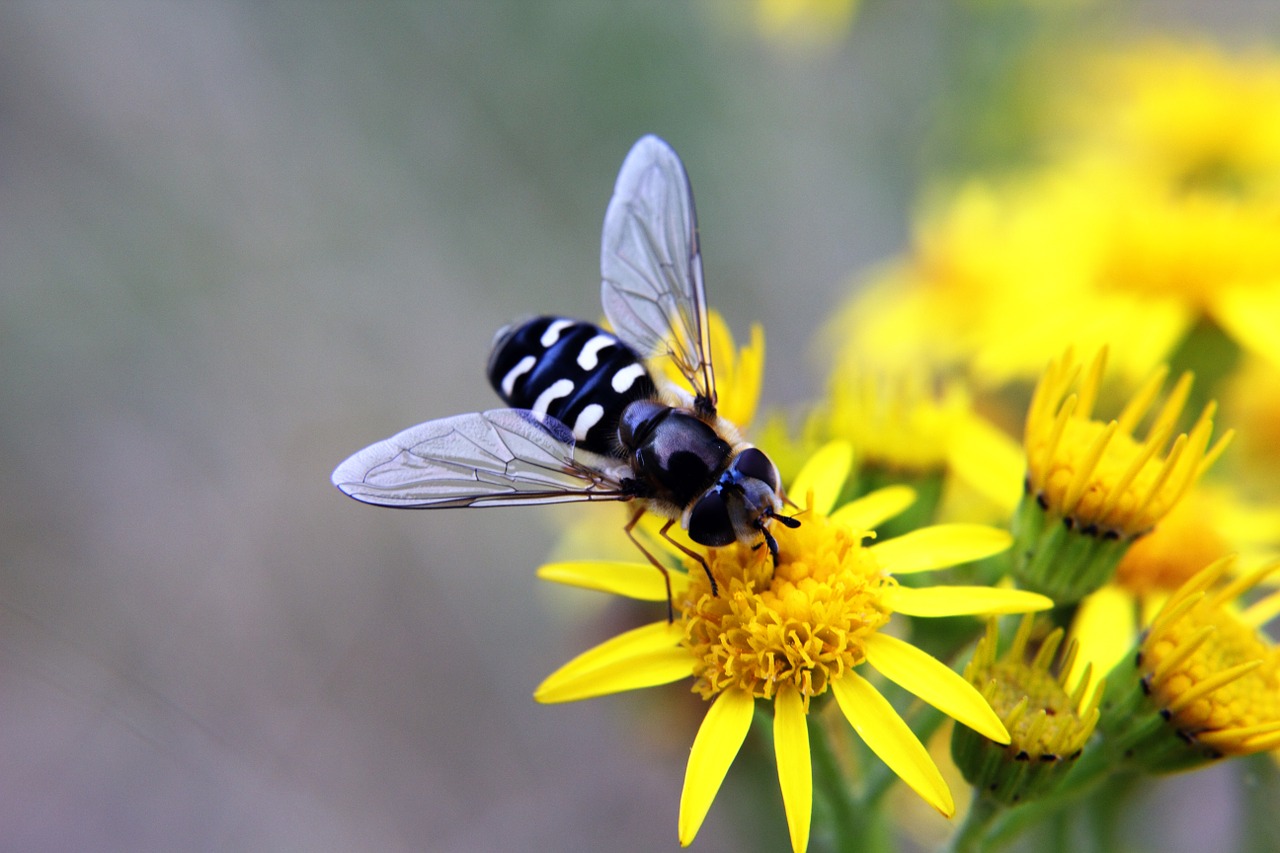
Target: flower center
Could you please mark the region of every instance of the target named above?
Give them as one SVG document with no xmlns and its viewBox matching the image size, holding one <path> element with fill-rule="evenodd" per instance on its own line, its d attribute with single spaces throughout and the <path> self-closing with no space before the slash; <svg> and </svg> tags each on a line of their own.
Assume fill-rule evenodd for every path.
<svg viewBox="0 0 1280 853">
<path fill-rule="evenodd" d="M 708 699 L 726 689 L 742 689 L 759 698 L 772 698 L 780 687 L 789 683 L 798 689 L 807 707 L 809 699 L 826 691 L 831 680 L 864 661 L 862 640 L 888 622 L 890 612 L 881 601 L 880 591 L 895 582 L 883 572 L 869 551 L 862 547 L 863 534 L 809 513 L 794 531 L 777 524 L 771 529 L 779 544 L 779 559 L 775 570 L 767 549 L 738 544 L 708 551 L 708 562 L 721 590 L 715 597 L 700 567 L 690 566 L 691 587 L 682 607 L 686 645 L 694 655 L 695 690 Z"/>
<path fill-rule="evenodd" d="M 1044 669 L 1034 668 L 1020 662 L 1005 661 L 994 664 L 982 677 L 991 680 L 992 686 L 986 698 L 1006 725 L 1011 737 L 1010 748 L 1041 759 L 1051 756 L 1061 757 L 1062 744 L 1082 726 L 1072 700 L 1057 678 Z M 1015 715 L 1015 711 L 1025 700 L 1026 712 Z"/>
<path fill-rule="evenodd" d="M 1159 635 L 1143 645 L 1143 668 L 1159 674 L 1150 682 L 1153 695 L 1163 706 L 1176 708 L 1171 718 L 1179 730 L 1189 735 L 1228 729 L 1244 728 L 1280 720 L 1280 649 L 1273 648 L 1258 635 L 1257 631 L 1221 608 L 1198 606 L 1164 628 Z M 1238 666 L 1255 661 L 1262 664 L 1219 687 L 1204 692 L 1189 703 L 1180 700 L 1212 677 Z M 1167 674 L 1161 664 L 1189 644 L 1206 628 L 1210 629 L 1208 637 L 1191 654 L 1167 667 Z M 1229 752 L 1229 744 L 1222 751 Z"/>
<path fill-rule="evenodd" d="M 1126 477 L 1127 471 L 1144 448 L 1129 435 L 1117 430 L 1088 473 L 1088 483 L 1069 515 L 1082 527 L 1093 525 L 1131 536 L 1149 529 L 1169 508 L 1171 497 L 1161 493 L 1159 481 L 1164 461 L 1154 457 L 1145 461 L 1136 476 Z M 1090 451 L 1107 425 L 1099 421 L 1072 419 L 1067 421 L 1064 431 L 1043 475 L 1042 495 L 1050 507 L 1062 507 L 1078 471 L 1090 465 Z M 1158 493 L 1149 500 L 1144 500 L 1154 487 Z M 1123 489 L 1117 496 L 1112 493 L 1118 488 Z M 1032 451 L 1032 459 L 1037 456 L 1035 447 Z"/>
</svg>

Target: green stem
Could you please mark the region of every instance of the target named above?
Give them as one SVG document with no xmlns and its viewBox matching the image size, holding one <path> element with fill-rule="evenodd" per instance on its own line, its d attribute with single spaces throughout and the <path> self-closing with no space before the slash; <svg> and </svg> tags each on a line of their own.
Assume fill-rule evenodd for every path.
<svg viewBox="0 0 1280 853">
<path fill-rule="evenodd" d="M 831 734 L 826 723 L 834 717 L 817 715 L 810 717 L 810 742 L 816 795 L 821 796 L 826 804 L 832 821 L 831 836 L 834 842 L 833 849 L 846 853 L 884 849 L 882 844 L 876 842 L 875 813 L 855 798 L 853 788 L 840 766 L 831 744 Z"/>
<path fill-rule="evenodd" d="M 994 822 L 1005 810 L 1001 804 L 993 799 L 979 795 L 974 797 L 964 821 L 960 828 L 951 838 L 945 850 L 949 853 L 984 853 L 991 848 L 988 843 L 988 831 Z"/>
<path fill-rule="evenodd" d="M 828 837 L 831 849 L 846 853 L 891 853 L 895 849 L 883 809 L 874 808 L 852 783 L 840 758 L 840 737 L 851 738 L 852 731 L 845 721 L 845 717 L 836 713 L 809 716 L 809 750 L 813 757 L 815 797 L 822 797 L 831 825 Z"/>
<path fill-rule="evenodd" d="M 1069 853 L 1073 850 L 1072 843 L 1072 823 L 1066 820 L 1066 815 L 1059 811 L 1048 820 L 1050 831 L 1050 842 L 1052 846 L 1053 853 Z"/>
<path fill-rule="evenodd" d="M 1114 850 L 1120 847 L 1119 834 L 1123 817 L 1128 813 L 1131 796 L 1141 777 L 1131 772 L 1122 772 L 1111 777 L 1106 784 L 1094 788 L 1095 794 L 1091 797 L 1090 810 L 1093 814 L 1097 849 L 1104 850 Z M 1065 811 L 1059 814 L 1065 817 Z"/>
<path fill-rule="evenodd" d="M 1096 743 L 1092 749 L 1086 749 L 1056 791 L 1038 800 L 1007 811 L 992 825 L 986 839 L 991 850 L 1008 843 L 1031 824 L 1047 819 L 1089 792 L 1117 770 L 1114 758 Z"/>
</svg>

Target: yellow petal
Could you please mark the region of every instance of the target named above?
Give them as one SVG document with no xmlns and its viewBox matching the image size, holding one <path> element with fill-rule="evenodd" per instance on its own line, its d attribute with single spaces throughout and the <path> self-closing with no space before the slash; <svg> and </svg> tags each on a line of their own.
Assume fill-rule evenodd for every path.
<svg viewBox="0 0 1280 853">
<path fill-rule="evenodd" d="M 916 499 L 916 492 L 908 486 L 894 485 L 882 488 L 839 507 L 830 516 L 831 521 L 848 526 L 856 530 L 874 530 L 885 521 L 896 516 L 908 508 Z"/>
<path fill-rule="evenodd" d="M 667 601 L 666 584 L 661 572 L 650 563 L 602 561 L 568 561 L 545 564 L 537 569 L 537 576 L 542 579 L 567 585 L 604 592 L 644 601 Z M 681 595 L 688 589 L 688 577 L 681 572 L 671 571 L 670 575 L 673 598 Z"/>
<path fill-rule="evenodd" d="M 980 416 L 974 414 L 958 421 L 948 440 L 948 465 L 957 476 L 1010 515 L 1022 496 L 1026 465 L 1025 454 L 1020 443 Z"/>
<path fill-rule="evenodd" d="M 534 692 L 535 701 L 546 703 L 566 702 L 616 692 L 672 682 L 692 675 L 692 661 L 687 650 L 679 646 L 683 629 L 664 620 L 623 633 L 577 656 L 546 678 Z"/>
<path fill-rule="evenodd" d="M 754 418 L 758 404 L 763 378 L 765 347 L 763 327 L 756 322 L 750 329 L 750 342 L 738 351 L 732 379 L 731 398 L 725 394 L 721 395 L 722 402 L 721 411 L 722 415 L 741 429 L 746 431 Z"/>
<path fill-rule="evenodd" d="M 788 492 L 792 499 L 802 507 L 807 504 L 809 491 L 813 491 L 813 502 L 810 508 L 823 515 L 830 513 L 848 476 L 852 464 L 853 454 L 852 445 L 845 441 L 833 441 L 820 448 L 811 456 L 797 475 Z"/>
<path fill-rule="evenodd" d="M 869 548 L 884 569 L 892 574 L 905 574 L 947 567 L 987 557 L 1005 551 L 1013 541 L 1008 531 L 982 525 L 957 523 L 936 525 L 919 529 L 887 541 L 876 543 Z"/>
<path fill-rule="evenodd" d="M 743 690 L 732 689 L 722 692 L 713 702 L 696 735 L 689 758 L 681 798 L 678 825 L 679 844 L 686 846 L 692 843 L 729 768 L 741 747 L 750 725 L 754 709 L 754 700 L 751 694 Z"/>
<path fill-rule="evenodd" d="M 605 695 L 667 684 L 692 676 L 692 662 L 687 650 L 676 647 L 612 662 L 588 673 L 576 677 L 544 682 L 534 693 L 535 700 L 545 704 L 569 702 Z"/>
<path fill-rule="evenodd" d="M 1132 595 L 1119 586 L 1108 585 L 1087 596 L 1080 603 L 1071 626 L 1071 635 L 1078 644 L 1078 651 L 1068 681 L 1073 684 L 1080 678 L 1086 665 L 1092 664 L 1091 676 L 1095 680 L 1105 675 L 1126 656 L 1133 646 L 1137 633 L 1136 603 Z"/>
<path fill-rule="evenodd" d="M 880 598 L 892 611 L 918 617 L 941 617 L 984 614 L 1009 614 L 1033 612 L 1049 609 L 1055 605 L 1051 598 L 1029 591 L 982 586 L 938 586 L 919 588 L 892 586 L 881 590 Z"/>
<path fill-rule="evenodd" d="M 946 817 L 951 817 L 956 809 L 951 794 L 937 767 L 922 744 L 885 698 L 865 679 L 851 669 L 831 683 L 831 689 L 843 713 L 858 734 L 873 752 L 909 786 L 926 801 Z"/>
<path fill-rule="evenodd" d="M 813 789 L 811 758 L 806 716 L 802 697 L 794 687 L 781 688 L 775 697 L 774 740 L 776 762 L 793 851 L 806 851 L 810 833 Z"/>
<path fill-rule="evenodd" d="M 1010 738 L 1006 729 L 985 698 L 963 677 L 927 653 L 908 643 L 883 633 L 874 633 L 863 639 L 867 662 L 889 679 L 959 722 L 998 743 L 1007 744 Z"/>
</svg>

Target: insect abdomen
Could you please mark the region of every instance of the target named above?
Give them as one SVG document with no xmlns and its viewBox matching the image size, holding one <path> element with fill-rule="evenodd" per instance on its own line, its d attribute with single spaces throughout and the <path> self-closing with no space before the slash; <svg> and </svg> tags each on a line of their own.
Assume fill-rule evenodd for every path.
<svg viewBox="0 0 1280 853">
<path fill-rule="evenodd" d="M 500 331 L 495 341 L 486 372 L 493 387 L 508 405 L 549 415 L 564 423 L 573 433 L 577 445 L 595 453 L 618 455 L 617 426 L 623 410 L 633 400 L 656 397 L 656 388 L 639 355 L 615 336 L 588 322 L 544 315 Z"/>
</svg>

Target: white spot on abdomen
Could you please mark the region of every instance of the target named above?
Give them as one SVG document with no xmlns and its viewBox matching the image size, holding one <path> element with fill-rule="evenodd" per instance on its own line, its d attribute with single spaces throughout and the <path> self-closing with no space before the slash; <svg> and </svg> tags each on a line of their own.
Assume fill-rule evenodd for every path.
<svg viewBox="0 0 1280 853">
<path fill-rule="evenodd" d="M 552 346 L 559 338 L 561 334 L 565 329 L 575 325 L 575 321 L 562 319 L 553 321 L 544 332 L 540 338 L 540 344 L 545 348 Z"/>
<path fill-rule="evenodd" d="M 501 384 L 503 392 L 506 397 L 510 397 L 513 391 L 515 382 L 523 375 L 527 373 L 533 368 L 536 363 L 536 359 L 531 355 L 527 355 L 518 362 L 502 379 Z"/>
<path fill-rule="evenodd" d="M 574 381 L 563 378 L 556 381 L 539 395 L 532 407 L 532 411 L 539 415 L 545 415 L 550 404 L 556 400 L 569 395 L 574 389 Z"/>
<path fill-rule="evenodd" d="M 611 384 L 616 393 L 624 393 L 631 388 L 635 381 L 645 374 L 645 369 L 643 365 L 639 363 L 634 363 L 616 372 L 611 380 Z"/>
<path fill-rule="evenodd" d="M 593 403 L 585 407 L 576 419 L 572 430 L 576 441 L 584 441 L 587 434 L 601 419 L 604 413 L 603 405 Z"/>
<path fill-rule="evenodd" d="M 599 362 L 598 355 L 600 351 L 614 345 L 615 339 L 610 336 L 601 334 L 594 337 L 585 344 L 578 356 L 577 361 L 582 370 L 593 370 Z"/>
</svg>

